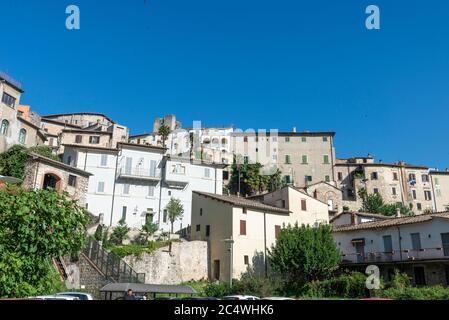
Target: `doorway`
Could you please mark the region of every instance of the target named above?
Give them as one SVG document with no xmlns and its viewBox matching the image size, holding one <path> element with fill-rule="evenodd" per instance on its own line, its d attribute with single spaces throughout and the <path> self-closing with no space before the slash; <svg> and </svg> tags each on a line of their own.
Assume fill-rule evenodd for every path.
<svg viewBox="0 0 449 320">
<path fill-rule="evenodd" d="M 44 175 L 43 188 L 45 190 L 51 188 L 56 189 L 54 190 L 59 191 L 60 187 L 60 184 L 61 180 L 58 176 L 54 174 L 49 173 Z"/>
<path fill-rule="evenodd" d="M 213 266 L 213 270 L 214 280 L 220 280 L 220 260 L 214 260 Z"/>
</svg>

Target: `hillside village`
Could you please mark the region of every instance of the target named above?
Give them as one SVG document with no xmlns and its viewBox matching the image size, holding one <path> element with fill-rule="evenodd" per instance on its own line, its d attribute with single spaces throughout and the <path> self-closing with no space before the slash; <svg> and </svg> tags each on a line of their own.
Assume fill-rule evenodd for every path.
<svg viewBox="0 0 449 320">
<path fill-rule="evenodd" d="M 26 162 L 24 179 L 15 182 L 27 190 L 51 188 L 67 194 L 95 218 L 88 231 L 91 236 L 100 231 L 100 237 L 90 239 L 77 263 L 66 257 L 55 258 L 55 264 L 63 280 L 74 289 L 87 288 L 98 289 L 111 282 L 123 282 L 123 275 L 130 275 L 127 281 L 159 285 L 205 280 L 227 282 L 238 279 L 250 268 L 265 277 L 272 271 L 267 256 L 286 225 L 332 226 L 333 239 L 341 254 L 344 268 L 365 272 L 366 267 L 373 264 L 379 267 L 383 279 L 391 279 L 397 267 L 408 274 L 414 286 L 449 285 L 449 170 L 400 161 L 393 163 L 378 161 L 371 155 L 340 159 L 334 144 L 337 134 L 333 132 L 268 131 L 238 130 L 230 126 L 205 128 L 197 122 L 191 127 L 183 127 L 174 114 L 155 118 L 147 133 L 129 135 L 130 128 L 100 113 L 75 110 L 68 114 L 38 115 L 30 106 L 22 104 L 23 86 L 7 74 L 0 72 L 0 154 L 17 145 L 28 147 L 44 146 L 49 148 L 53 157 L 31 152 Z M 158 249 L 138 259 L 131 254 L 122 254 L 117 262 L 119 269 L 112 274 L 102 259 L 112 252 L 103 243 L 103 232 L 111 234 L 115 228 L 126 228 L 123 245 L 137 243 L 145 226 L 155 226 L 149 237 L 170 245 L 170 251 Z M 10 177 L 0 176 L 3 186 L 14 180 Z M 382 210 L 374 208 L 373 202 L 381 199 Z M 182 208 L 175 217 L 170 210 L 173 206 Z"/>
</svg>

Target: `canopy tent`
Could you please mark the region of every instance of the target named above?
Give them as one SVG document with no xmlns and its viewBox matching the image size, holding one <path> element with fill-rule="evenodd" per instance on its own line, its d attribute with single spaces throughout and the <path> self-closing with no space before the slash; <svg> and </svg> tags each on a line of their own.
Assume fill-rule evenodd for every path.
<svg viewBox="0 0 449 320">
<path fill-rule="evenodd" d="M 113 293 L 123 295 L 130 289 L 136 294 L 141 294 L 143 295 L 152 294 L 155 299 L 157 294 L 166 294 L 170 295 L 174 294 L 176 296 L 182 294 L 193 295 L 197 293 L 192 287 L 184 285 L 167 285 L 153 284 L 131 283 L 109 283 L 100 289 L 100 292 L 104 294 L 105 299 L 108 300 L 108 293 L 109 295 L 109 300 L 112 300 Z"/>
</svg>

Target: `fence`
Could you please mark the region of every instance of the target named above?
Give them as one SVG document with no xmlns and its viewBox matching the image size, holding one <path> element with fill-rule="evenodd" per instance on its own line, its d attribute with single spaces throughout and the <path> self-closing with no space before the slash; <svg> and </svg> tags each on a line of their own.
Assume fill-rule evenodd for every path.
<svg viewBox="0 0 449 320">
<path fill-rule="evenodd" d="M 116 282 L 121 283 L 145 283 L 145 273 L 138 273 L 135 271 L 124 261 L 117 255 L 104 249 L 99 242 L 91 239 L 86 247 L 84 251 L 85 255 L 104 273 L 106 277 L 111 279 Z"/>
</svg>

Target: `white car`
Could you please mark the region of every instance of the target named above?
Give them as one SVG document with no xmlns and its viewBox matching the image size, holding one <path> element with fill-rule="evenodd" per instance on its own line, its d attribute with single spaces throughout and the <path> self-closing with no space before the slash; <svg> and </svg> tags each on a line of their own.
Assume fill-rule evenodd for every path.
<svg viewBox="0 0 449 320">
<path fill-rule="evenodd" d="M 243 295 L 229 295 L 231 296 L 227 296 L 223 297 L 223 300 L 260 300 L 260 298 L 255 296 Z"/>
<path fill-rule="evenodd" d="M 42 300 L 81 300 L 77 297 L 70 296 L 56 295 L 48 295 L 46 296 L 38 296 L 33 298 L 33 299 Z"/>
<path fill-rule="evenodd" d="M 262 300 L 295 300 L 295 299 L 287 297 L 266 297 L 262 298 Z"/>
<path fill-rule="evenodd" d="M 56 294 L 57 296 L 61 296 L 76 297 L 80 299 L 78 300 L 94 300 L 92 296 L 93 295 L 87 294 L 89 293 L 79 292 L 61 292 Z"/>
</svg>

